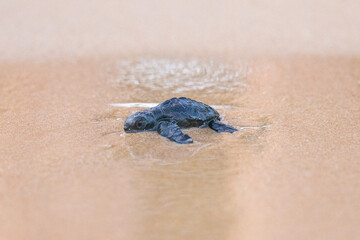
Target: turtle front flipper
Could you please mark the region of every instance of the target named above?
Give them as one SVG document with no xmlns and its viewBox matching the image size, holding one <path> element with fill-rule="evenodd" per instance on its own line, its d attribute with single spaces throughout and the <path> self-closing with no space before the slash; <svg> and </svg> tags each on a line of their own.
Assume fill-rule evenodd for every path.
<svg viewBox="0 0 360 240">
<path fill-rule="evenodd" d="M 233 133 L 237 131 L 239 131 L 233 127 L 220 122 L 219 120 L 213 120 L 209 122 L 209 127 L 215 131 L 218 132 L 226 132 Z"/>
<path fill-rule="evenodd" d="M 193 143 L 193 141 L 189 135 L 183 133 L 180 128 L 175 122 L 167 121 L 161 121 L 158 126 L 157 131 L 160 135 L 169 139 L 170 140 L 180 144 L 186 144 Z"/>
</svg>

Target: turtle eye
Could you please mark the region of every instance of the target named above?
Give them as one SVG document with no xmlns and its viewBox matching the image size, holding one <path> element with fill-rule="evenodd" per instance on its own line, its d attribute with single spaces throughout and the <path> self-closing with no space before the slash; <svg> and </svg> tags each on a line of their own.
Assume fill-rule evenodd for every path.
<svg viewBox="0 0 360 240">
<path fill-rule="evenodd" d="M 143 129 L 145 127 L 145 123 L 144 119 L 139 119 L 141 120 L 136 121 L 136 125 L 137 129 Z"/>
</svg>

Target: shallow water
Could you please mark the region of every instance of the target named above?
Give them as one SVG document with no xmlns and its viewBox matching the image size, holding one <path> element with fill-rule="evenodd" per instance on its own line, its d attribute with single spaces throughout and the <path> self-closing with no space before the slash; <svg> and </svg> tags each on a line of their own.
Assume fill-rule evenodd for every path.
<svg viewBox="0 0 360 240">
<path fill-rule="evenodd" d="M 355 239 L 359 235 L 360 209 L 360 150 L 359 59 L 352 58 L 302 56 L 279 58 L 246 58 L 234 61 L 225 59 L 140 58 L 145 60 L 114 58 L 80 59 L 76 61 L 50 61 L 41 63 L 3 64 L 0 69 L 0 190 L 0 238 L 10 239 L 112 239 Z M 216 133 L 209 129 L 193 129 L 185 130 L 196 142 L 190 145 L 177 145 L 154 133 L 124 134 L 123 121 L 129 114 L 149 106 L 134 104 L 157 103 L 174 96 L 187 96 L 217 107 L 224 121 L 240 129 L 236 134 Z M 169 82 L 166 80 L 183 74 L 182 81 Z M 187 73 L 178 73 L 184 66 Z M 165 83 L 166 92 L 161 88 Z"/>
</svg>

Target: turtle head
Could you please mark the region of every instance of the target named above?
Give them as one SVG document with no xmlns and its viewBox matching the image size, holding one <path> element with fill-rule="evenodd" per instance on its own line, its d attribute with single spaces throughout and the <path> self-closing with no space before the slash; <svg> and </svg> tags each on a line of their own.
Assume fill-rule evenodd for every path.
<svg viewBox="0 0 360 240">
<path fill-rule="evenodd" d="M 151 113 L 144 111 L 140 112 L 137 112 L 129 116 L 126 120 L 124 126 L 124 131 L 128 133 L 146 131 L 144 130 L 149 130 L 153 128 L 155 124 L 155 119 Z"/>
</svg>

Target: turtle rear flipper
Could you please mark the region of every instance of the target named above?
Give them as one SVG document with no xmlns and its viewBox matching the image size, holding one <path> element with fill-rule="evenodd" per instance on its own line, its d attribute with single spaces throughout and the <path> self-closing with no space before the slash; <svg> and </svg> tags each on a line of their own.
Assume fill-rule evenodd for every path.
<svg viewBox="0 0 360 240">
<path fill-rule="evenodd" d="M 186 144 L 193 143 L 193 141 L 189 135 L 185 134 L 181 131 L 181 129 L 175 122 L 167 121 L 161 121 L 158 126 L 157 131 L 160 135 L 167 138 L 171 141 L 173 141 L 180 144 Z"/>
<path fill-rule="evenodd" d="M 226 132 L 233 133 L 237 131 L 238 131 L 238 130 L 231 126 L 220 122 L 219 120 L 213 120 L 209 122 L 209 127 L 215 131 L 219 133 L 220 132 Z"/>
</svg>

